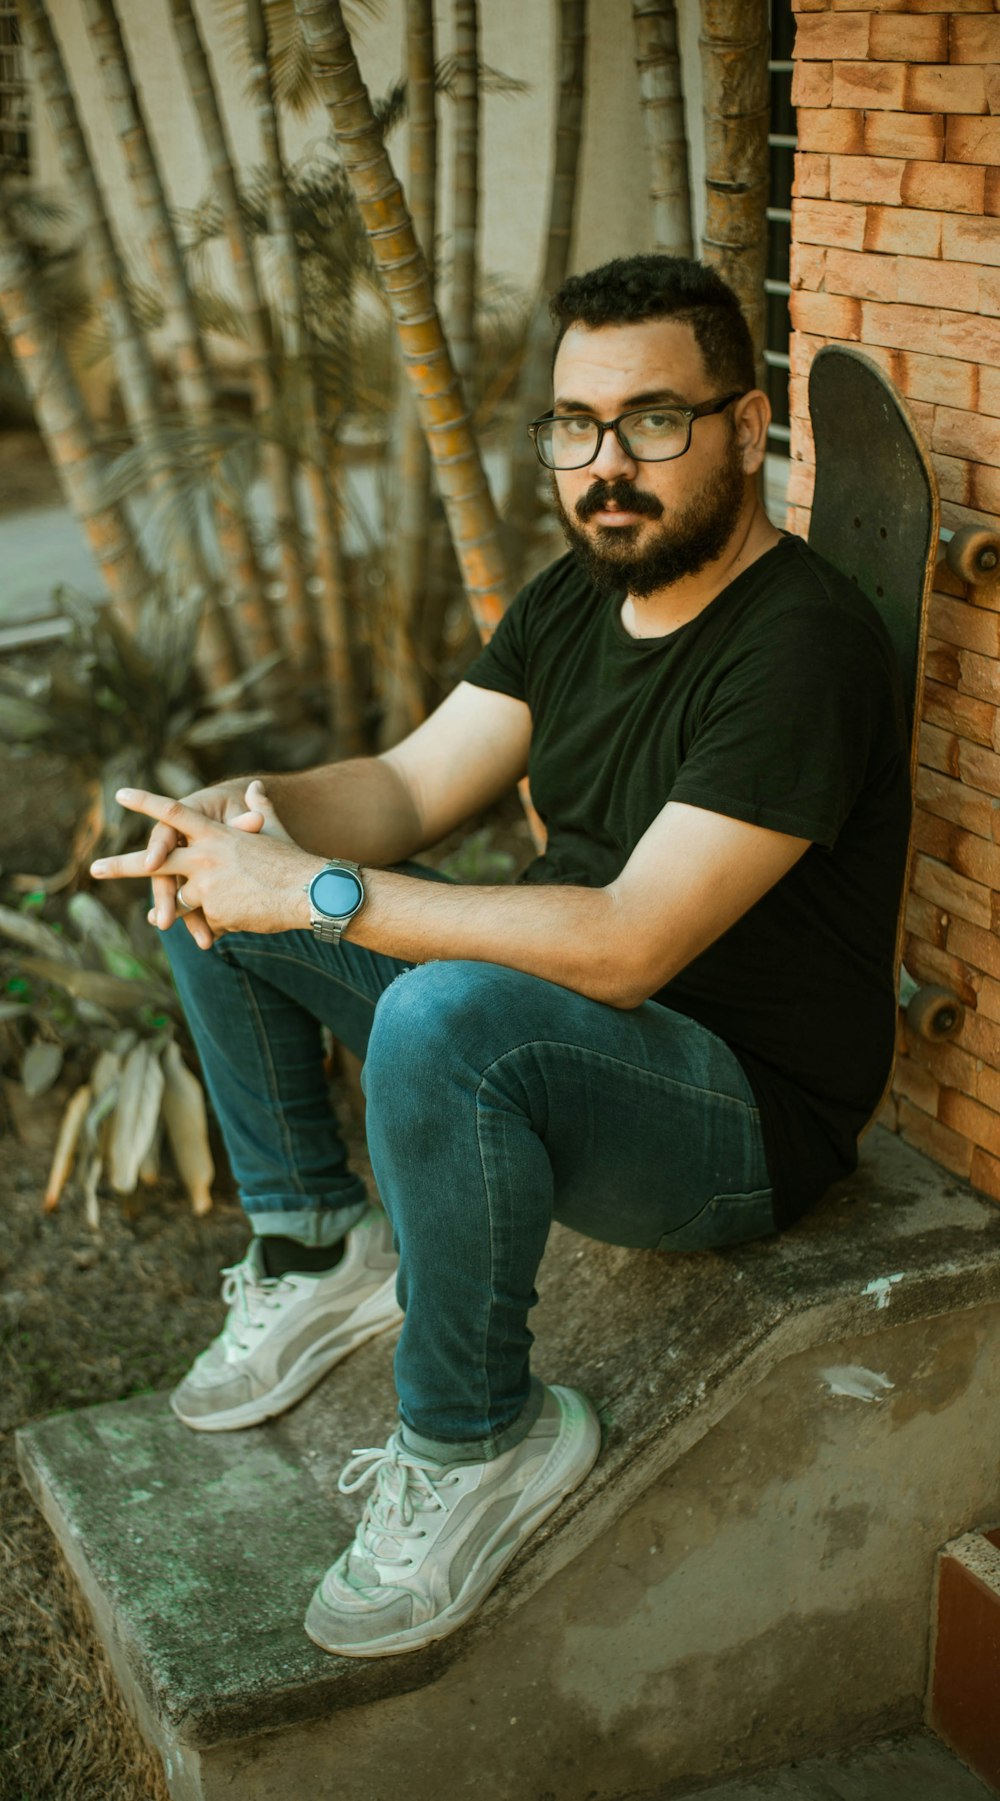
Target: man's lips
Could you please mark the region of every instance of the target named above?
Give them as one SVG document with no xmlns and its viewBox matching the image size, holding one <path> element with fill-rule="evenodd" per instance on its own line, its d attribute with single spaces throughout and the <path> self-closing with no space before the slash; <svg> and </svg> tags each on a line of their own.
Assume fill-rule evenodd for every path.
<svg viewBox="0 0 1000 1801">
<path fill-rule="evenodd" d="M 649 515 L 617 508 L 609 508 L 600 510 L 590 515 L 589 522 L 602 526 L 618 527 L 632 525 L 642 522 Z"/>
</svg>

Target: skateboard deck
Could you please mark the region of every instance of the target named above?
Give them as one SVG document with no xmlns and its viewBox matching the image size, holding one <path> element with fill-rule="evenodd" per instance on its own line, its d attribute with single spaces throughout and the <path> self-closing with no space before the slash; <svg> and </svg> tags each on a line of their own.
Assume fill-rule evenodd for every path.
<svg viewBox="0 0 1000 1801">
<path fill-rule="evenodd" d="M 809 376 L 809 401 L 815 443 L 816 479 L 808 543 L 861 588 L 880 614 L 899 659 L 910 735 L 911 779 L 915 784 L 928 602 L 938 556 L 939 507 L 936 477 L 926 448 L 900 394 L 874 362 L 854 348 L 830 344 L 817 352 Z M 962 1004 L 946 989 L 919 988 L 903 971 L 902 996 L 911 1028 L 924 1037 L 949 1037 L 961 1024 Z M 908 869 L 897 932 L 896 977 L 900 979 Z"/>
</svg>

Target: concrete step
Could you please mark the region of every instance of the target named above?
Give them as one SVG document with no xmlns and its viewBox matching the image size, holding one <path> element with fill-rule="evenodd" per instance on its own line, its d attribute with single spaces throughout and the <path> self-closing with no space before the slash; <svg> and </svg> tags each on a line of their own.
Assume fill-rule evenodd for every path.
<svg viewBox="0 0 1000 1801">
<path fill-rule="evenodd" d="M 873 1133 L 859 1173 L 802 1225 L 773 1242 L 686 1258 L 622 1251 L 555 1232 L 542 1270 L 536 1325 L 539 1374 L 580 1386 L 599 1403 L 606 1445 L 591 1479 L 528 1544 L 491 1599 L 463 1632 L 422 1653 L 370 1662 L 326 1657 L 305 1638 L 300 1620 L 314 1583 L 352 1532 L 356 1512 L 336 1490 L 336 1474 L 353 1448 L 380 1442 L 392 1425 L 391 1343 L 367 1345 L 287 1418 L 247 1434 L 188 1434 L 157 1396 L 50 1419 L 20 1435 L 22 1467 L 90 1604 L 124 1690 L 164 1761 L 175 1800 L 437 1801 L 478 1789 L 488 1768 L 491 1801 L 611 1801 L 783 1762 L 921 1723 L 935 1554 L 948 1538 L 999 1518 L 994 1396 L 1000 1389 L 1000 1211 L 893 1138 Z"/>
<path fill-rule="evenodd" d="M 691 1791 L 677 1801 L 988 1801 L 997 1791 L 987 1787 L 929 1733 L 921 1732 L 902 1739 L 884 1740 L 848 1753 L 812 1759 L 788 1767 Z"/>
</svg>

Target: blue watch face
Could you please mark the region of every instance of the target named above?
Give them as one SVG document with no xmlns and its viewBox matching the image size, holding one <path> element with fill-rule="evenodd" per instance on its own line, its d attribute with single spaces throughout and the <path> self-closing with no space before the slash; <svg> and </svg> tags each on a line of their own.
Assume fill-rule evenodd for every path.
<svg viewBox="0 0 1000 1801">
<path fill-rule="evenodd" d="M 324 915 L 335 919 L 350 916 L 359 908 L 364 897 L 363 887 L 357 876 L 347 870 L 322 870 L 310 885 L 310 897 L 315 908 Z"/>
</svg>

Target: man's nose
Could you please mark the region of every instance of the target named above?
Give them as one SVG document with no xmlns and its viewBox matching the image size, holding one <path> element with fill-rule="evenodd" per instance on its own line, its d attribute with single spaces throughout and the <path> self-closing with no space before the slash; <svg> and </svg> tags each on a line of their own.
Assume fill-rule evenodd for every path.
<svg viewBox="0 0 1000 1801">
<path fill-rule="evenodd" d="M 608 481 L 620 478 L 634 480 L 638 472 L 638 465 L 621 446 L 613 430 L 605 430 L 598 453 L 588 467 L 591 477 Z"/>
</svg>

